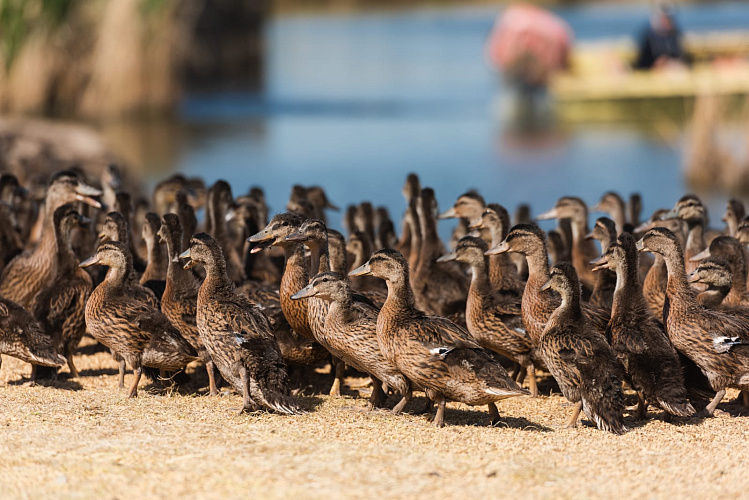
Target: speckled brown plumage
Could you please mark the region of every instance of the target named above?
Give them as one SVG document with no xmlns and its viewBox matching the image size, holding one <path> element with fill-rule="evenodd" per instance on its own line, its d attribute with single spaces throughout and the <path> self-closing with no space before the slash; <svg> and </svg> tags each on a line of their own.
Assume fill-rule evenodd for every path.
<svg viewBox="0 0 749 500">
<path fill-rule="evenodd" d="M 29 363 L 56 368 L 65 365 L 66 359 L 58 353 L 51 337 L 45 334 L 41 326 L 30 313 L 16 303 L 4 298 L 0 298 L 0 354 L 8 355 Z"/>
<path fill-rule="evenodd" d="M 536 386 L 535 369 L 532 357 L 533 343 L 523 328 L 519 308 L 515 307 L 508 309 L 491 285 L 487 271 L 488 263 L 484 253 L 488 248 L 485 242 L 479 238 L 467 236 L 460 240 L 454 252 L 441 258 L 442 261 L 455 260 L 471 265 L 472 275 L 467 301 L 466 314 L 467 329 L 476 341 L 484 348 L 502 355 L 520 364 L 522 370 L 526 371 L 529 377 L 531 394 L 534 398 L 539 394 Z"/>
<path fill-rule="evenodd" d="M 132 255 L 122 242 L 109 242 L 100 246 L 95 256 L 83 262 L 81 266 L 98 264 L 109 266 L 105 280 L 95 288 L 86 306 L 86 323 L 88 331 L 100 342 L 122 357 L 134 370 L 135 378 L 129 392 L 130 397 L 137 397 L 137 386 L 144 366 L 172 371 L 182 369 L 189 363 L 197 359 L 197 353 L 159 309 L 155 298 L 150 290 L 133 283 L 127 278 L 132 269 Z"/>
<path fill-rule="evenodd" d="M 347 245 L 347 250 L 352 257 L 352 261 L 351 269 L 358 268 L 368 260 L 372 253 L 372 245 L 366 234 L 360 231 L 356 231 L 350 234 Z M 349 278 L 353 288 L 361 291 L 376 290 L 386 292 L 387 289 L 383 280 L 372 276 L 357 276 Z"/>
<path fill-rule="evenodd" d="M 570 263 L 560 263 L 551 270 L 549 282 L 543 288 L 553 288 L 561 297 L 561 303 L 549 319 L 540 339 L 539 351 L 547 367 L 556 380 L 567 399 L 578 404 L 568 425 L 575 426 L 580 409 L 602 430 L 618 434 L 626 432 L 622 416 L 625 406 L 621 385 L 620 366 L 606 340 L 590 326 L 581 309 L 580 287 L 576 271 Z"/>
<path fill-rule="evenodd" d="M 736 238 L 729 236 L 720 236 L 713 239 L 705 250 L 699 254 L 692 257 L 692 261 L 698 262 L 708 257 L 713 256 L 724 259 L 730 267 L 732 280 L 731 288 L 723 302 L 727 306 L 749 306 L 749 291 L 747 291 L 747 267 L 745 261 L 745 257 L 744 246 Z"/>
<path fill-rule="evenodd" d="M 55 175 L 50 182 L 45 199 L 45 210 L 41 241 L 35 249 L 24 252 L 13 259 L 5 268 L 0 279 L 0 296 L 16 302 L 24 308 L 29 309 L 37 293 L 50 282 L 57 272 L 56 259 L 56 243 L 53 219 L 54 211 L 62 205 L 79 200 L 98 205 L 90 196 L 100 194 L 100 192 L 82 183 L 75 173 L 65 171 Z"/>
<path fill-rule="evenodd" d="M 168 263 L 164 292 L 161 302 L 161 310 L 171 323 L 190 344 L 196 351 L 198 356 L 205 365 L 209 380 L 209 395 L 218 395 L 213 362 L 201 339 L 197 325 L 197 298 L 200 284 L 191 271 L 183 268 L 177 260 L 181 252 L 182 230 L 179 217 L 174 214 L 165 214 L 162 219 L 162 224 L 157 233 L 158 237 L 166 244 Z"/>
<path fill-rule="evenodd" d="M 300 409 L 290 396 L 286 366 L 268 320 L 262 312 L 242 294 L 237 291 L 226 270 L 226 264 L 220 245 L 206 233 L 199 233 L 191 238 L 191 247 L 179 256 L 188 259 L 185 266 L 190 267 L 198 263 L 206 268 L 206 277 L 199 290 L 197 306 L 197 323 L 200 336 L 214 363 L 224 378 L 239 392 L 243 394 L 244 402 L 242 411 L 255 411 L 262 407 L 288 414 L 301 413 Z"/>
<path fill-rule="evenodd" d="M 691 289 L 687 280 L 682 249 L 675 235 L 665 228 L 655 228 L 648 231 L 638 243 L 638 250 L 660 253 L 665 259 L 668 271 L 667 301 L 664 310 L 664 322 L 668 336 L 675 348 L 696 363 L 707 377 L 716 393 L 715 397 L 706 409 L 708 414 L 712 414 L 725 393 L 725 387 L 735 387 L 745 390 L 749 388 L 749 345 L 749 323 L 723 313 L 702 308 L 697 302 L 695 292 Z"/>
<path fill-rule="evenodd" d="M 79 374 L 73 362 L 73 356 L 86 330 L 85 317 L 86 302 L 93 289 L 92 280 L 88 273 L 78 267 L 78 262 L 71 245 L 71 232 L 74 227 L 83 226 L 88 223 L 78 213 L 73 204 L 67 204 L 58 208 L 53 215 L 57 249 L 56 258 L 57 275 L 36 296 L 31 310 L 33 315 L 41 324 L 45 332 L 52 340 L 56 350 L 66 358 L 71 374 L 76 378 Z"/>
<path fill-rule="evenodd" d="M 626 222 L 626 207 L 622 198 L 615 192 L 609 191 L 604 193 L 596 205 L 590 208 L 590 212 L 603 212 L 607 214 L 614 224 L 615 230 L 615 237 L 623 232 Z"/>
<path fill-rule="evenodd" d="M 674 415 L 686 417 L 694 414 L 695 410 L 688 401 L 682 369 L 677 354 L 660 325 L 649 310 L 639 285 L 638 270 L 638 253 L 635 247 L 635 239 L 628 233 L 623 233 L 596 262 L 596 271 L 604 268 L 615 271 L 617 279 L 611 318 L 606 333 L 614 353 L 622 364 L 633 386 L 640 395 L 640 416 L 644 416 L 645 409 L 644 400 L 651 403 Z"/>
<path fill-rule="evenodd" d="M 713 256 L 700 261 L 698 268 L 687 276 L 690 283 L 701 283 L 708 287 L 697 295 L 697 301 L 703 307 L 710 309 L 720 310 L 734 314 L 749 314 L 749 308 L 724 305 L 723 301 L 731 290 L 733 282 L 731 269 L 728 263 L 723 258 Z"/>
<path fill-rule="evenodd" d="M 614 290 L 616 286 L 616 273 L 608 269 L 600 269 L 596 274 L 595 283 L 589 301 L 590 303 L 606 309 L 610 310 L 613 302 Z M 601 248 L 601 254 L 604 254 L 612 243 L 616 241 L 617 235 L 616 225 L 612 220 L 606 217 L 600 217 L 596 222 L 591 232 L 585 237 L 597 240 L 600 244 Z"/>
<path fill-rule="evenodd" d="M 416 309 L 413 294 L 410 287 L 408 263 L 400 253 L 394 250 L 385 249 L 375 253 L 363 267 L 352 271 L 353 275 L 369 273 L 386 280 L 388 288 L 388 298 L 377 319 L 377 336 L 384 355 L 410 380 L 418 387 L 424 387 L 428 397 L 438 404 L 434 425 L 443 426 L 445 402 L 451 400 L 473 405 L 488 405 L 492 421 L 498 420 L 498 413 L 494 402 L 508 397 L 529 394 L 513 381 L 501 365 L 479 346 L 469 333 L 448 320 L 438 316 L 429 316 Z"/>
<path fill-rule="evenodd" d="M 549 266 L 545 240 L 545 233 L 538 226 L 522 224 L 514 227 L 502 243 L 496 247 L 489 249 L 488 254 L 507 252 L 515 252 L 524 254 L 528 263 L 529 274 L 522 300 L 522 317 L 525 328 L 534 345 L 538 347 L 541 335 L 551 314 L 556 310 L 561 300 L 558 294 L 552 291 L 541 292 L 541 287 L 549 280 Z M 606 310 L 585 302 L 582 306 L 585 315 L 592 327 L 601 334 L 605 331 L 610 315 Z"/>
<path fill-rule="evenodd" d="M 372 407 L 381 407 L 384 403 L 385 395 L 382 391 L 382 383 L 399 392 L 404 397 L 395 413 L 399 413 L 410 397 L 411 391 L 410 382 L 383 354 L 378 342 L 377 331 L 377 317 L 379 310 L 371 305 L 354 299 L 350 286 L 341 275 L 331 272 L 325 272 L 317 275 L 307 286 L 292 297 L 303 300 L 307 297 L 318 297 L 331 303 L 326 317 L 322 341 L 335 357 L 358 370 L 369 374 L 372 378 L 374 387 L 370 402 Z"/>
</svg>

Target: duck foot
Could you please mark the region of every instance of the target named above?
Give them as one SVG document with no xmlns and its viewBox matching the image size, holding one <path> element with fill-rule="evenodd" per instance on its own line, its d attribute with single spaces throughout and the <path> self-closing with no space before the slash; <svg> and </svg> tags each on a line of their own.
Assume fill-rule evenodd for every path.
<svg viewBox="0 0 749 500">
<path fill-rule="evenodd" d="M 393 415 L 400 415 L 405 407 L 411 399 L 412 395 L 410 389 L 396 405 L 392 410 Z"/>
<path fill-rule="evenodd" d="M 716 411 L 717 406 L 722 400 L 725 395 L 726 391 L 725 389 L 720 389 L 716 394 L 712 401 L 705 408 L 702 413 L 707 416 L 710 417 L 714 416 Z"/>
<path fill-rule="evenodd" d="M 576 403 L 573 409 L 573 413 L 571 414 L 570 418 L 564 428 L 574 428 L 577 426 L 577 422 L 579 418 L 580 413 L 582 409 L 582 400 L 581 402 Z"/>
<path fill-rule="evenodd" d="M 441 428 L 445 425 L 444 417 L 446 400 L 442 397 L 437 403 L 437 411 L 433 421 L 433 423 L 436 427 Z"/>
<path fill-rule="evenodd" d="M 332 386 L 329 393 L 330 397 L 341 397 L 341 388 L 345 372 L 345 364 L 342 360 L 334 359 L 332 363 L 335 371 L 335 378 Z"/>
<path fill-rule="evenodd" d="M 538 389 L 536 377 L 535 368 L 531 363 L 527 367 L 527 373 L 529 381 L 529 387 L 531 394 L 531 398 L 538 398 Z"/>
<path fill-rule="evenodd" d="M 132 384 L 128 393 L 128 398 L 133 398 L 137 397 L 138 393 L 138 386 L 140 379 L 142 375 L 142 367 L 134 368 L 134 380 Z"/>
<path fill-rule="evenodd" d="M 636 411 L 636 420 L 645 420 L 647 417 L 647 404 L 642 394 L 638 392 L 637 394 L 638 398 L 638 403 Z"/>
<path fill-rule="evenodd" d="M 74 364 L 72 354 L 71 356 L 67 358 L 67 364 L 70 371 L 71 377 L 75 378 L 79 378 L 80 374 L 78 370 Z"/>
</svg>

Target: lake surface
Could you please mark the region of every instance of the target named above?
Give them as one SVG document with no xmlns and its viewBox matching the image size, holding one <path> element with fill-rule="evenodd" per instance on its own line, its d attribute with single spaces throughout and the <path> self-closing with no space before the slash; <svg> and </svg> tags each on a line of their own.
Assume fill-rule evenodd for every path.
<svg viewBox="0 0 749 500">
<path fill-rule="evenodd" d="M 498 10 L 484 6 L 449 9 L 424 9 L 377 14 L 326 14 L 279 18 L 269 21 L 265 34 L 266 51 L 263 90 L 259 92 L 215 92 L 187 96 L 179 113 L 178 133 L 159 142 L 144 153 L 144 163 L 153 174 L 151 182 L 171 169 L 202 176 L 209 182 L 221 178 L 229 181 L 238 195 L 252 185 L 262 185 L 274 211 L 283 210 L 292 184 L 324 185 L 332 202 L 342 207 L 366 199 L 389 208 L 396 221 L 405 208 L 400 192 L 407 172 L 418 172 L 424 185 L 434 187 L 442 210 L 464 191 L 476 187 L 489 202 L 500 202 L 512 212 L 519 203 L 529 202 L 535 214 L 549 209 L 561 195 L 576 195 L 593 204 L 605 190 L 615 190 L 624 195 L 637 191 L 644 197 L 644 217 L 660 206 L 671 206 L 686 190 L 681 171 L 685 136 L 679 125 L 667 140 L 646 124 L 566 125 L 550 120 L 531 132 L 518 129 L 507 120 L 508 90 L 483 61 L 483 46 Z M 635 35 L 642 30 L 649 16 L 648 6 L 586 5 L 555 10 L 572 26 L 578 41 Z M 749 27 L 749 4 L 728 2 L 678 7 L 677 18 L 686 32 Z M 718 194 L 708 198 L 714 224 L 719 224 L 726 197 Z M 454 223 L 442 222 L 441 233 L 446 237 Z M 331 226 L 341 228 L 340 216 L 331 214 Z"/>
</svg>

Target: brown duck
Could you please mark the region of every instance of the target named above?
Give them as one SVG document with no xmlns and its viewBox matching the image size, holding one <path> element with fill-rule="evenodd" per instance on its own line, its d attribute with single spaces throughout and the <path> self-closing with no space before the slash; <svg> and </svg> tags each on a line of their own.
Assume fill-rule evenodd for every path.
<svg viewBox="0 0 749 500">
<path fill-rule="evenodd" d="M 686 276 L 683 252 L 676 236 L 665 228 L 655 228 L 648 231 L 637 244 L 638 250 L 659 253 L 664 257 L 668 271 L 667 299 L 664 309 L 664 322 L 668 336 L 675 348 L 692 360 L 707 377 L 712 387 L 717 393 L 706 409 L 707 414 L 712 415 L 725 394 L 726 387 L 734 387 L 744 390 L 749 389 L 749 344 L 749 323 L 726 314 L 701 307 L 697 301 L 695 292 L 691 289 Z"/>
<path fill-rule="evenodd" d="M 138 384 L 145 366 L 170 371 L 182 370 L 187 364 L 197 359 L 197 353 L 157 307 L 155 297 L 151 291 L 132 282 L 129 278 L 132 268 L 132 256 L 124 243 L 112 241 L 101 245 L 95 255 L 80 264 L 83 268 L 96 264 L 109 266 L 105 280 L 95 288 L 86 305 L 85 317 L 88 331 L 97 340 L 111 349 L 125 360 L 133 368 L 135 377 L 128 393 L 128 397 L 136 397 Z"/>
<path fill-rule="evenodd" d="M 446 400 L 458 401 L 471 405 L 488 405 L 492 422 L 496 422 L 499 417 L 495 402 L 509 397 L 530 394 L 512 380 L 503 367 L 476 343 L 469 333 L 445 318 L 427 315 L 416 309 L 410 285 L 408 263 L 400 253 L 394 250 L 385 249 L 374 253 L 367 263 L 349 274 L 354 275 L 370 274 L 384 279 L 388 287 L 388 297 L 377 318 L 377 336 L 384 355 L 410 380 L 418 387 L 423 387 L 428 397 L 438 404 L 434 424 L 439 427 L 444 426 L 444 411 Z"/>
<path fill-rule="evenodd" d="M 693 262 L 699 262 L 711 256 L 719 257 L 723 259 L 727 262 L 731 269 L 732 283 L 731 288 L 723 303 L 728 306 L 741 306 L 745 307 L 749 306 L 749 292 L 747 289 L 747 270 L 744 247 L 737 239 L 731 236 L 719 236 L 711 241 L 707 248 L 702 252 L 689 259 Z"/>
<path fill-rule="evenodd" d="M 502 355 L 520 364 L 521 370 L 528 374 L 531 395 L 537 398 L 538 392 L 536 383 L 535 368 L 532 358 L 533 344 L 522 326 L 519 307 L 507 308 L 490 282 L 487 270 L 487 259 L 484 254 L 488 247 L 482 239 L 470 236 L 466 236 L 459 241 L 455 251 L 440 258 L 441 262 L 456 260 L 471 266 L 472 276 L 466 305 L 466 321 L 468 330 L 475 340 L 484 348 Z"/>
<path fill-rule="evenodd" d="M 32 313 L 39 321 L 47 335 L 52 338 L 56 351 L 64 356 L 73 377 L 78 377 L 79 373 L 73 362 L 73 356 L 86 330 L 85 317 L 86 303 L 93 289 L 93 284 L 90 275 L 78 267 L 79 262 L 71 246 L 71 232 L 76 227 L 89 225 L 89 221 L 80 216 L 73 204 L 65 204 L 54 211 L 54 225 L 57 249 L 56 268 L 57 272 L 52 281 L 36 295 L 32 309 Z M 38 374 L 43 375 L 44 370 Z"/>
<path fill-rule="evenodd" d="M 46 334 L 41 326 L 29 312 L 16 303 L 7 299 L 0 298 L 0 353 L 17 358 L 23 361 L 36 365 L 58 368 L 66 364 L 66 359 L 58 353 L 51 337 Z"/>
<path fill-rule="evenodd" d="M 591 328 L 581 308 L 580 286 L 575 269 L 570 263 L 560 263 L 552 269 L 549 280 L 541 290 L 552 289 L 561 296 L 561 303 L 551 316 L 540 338 L 539 353 L 567 399 L 576 404 L 567 427 L 575 427 L 581 408 L 599 429 L 622 435 L 627 430 L 623 421 L 625 402 L 623 397 L 619 363 L 603 336 Z"/>
<path fill-rule="evenodd" d="M 646 401 L 658 406 L 670 414 L 687 418 L 696 412 L 687 399 L 687 391 L 684 384 L 684 377 L 677 353 L 663 330 L 650 311 L 640 288 L 638 274 L 638 254 L 633 235 L 623 232 L 616 241 L 610 245 L 602 257 L 594 261 L 596 271 L 604 269 L 615 271 L 617 280 L 611 317 L 607 331 L 607 337 L 616 356 L 624 367 L 632 386 L 638 393 L 638 417 L 645 418 Z"/>
<path fill-rule="evenodd" d="M 192 237 L 190 247 L 179 256 L 186 260 L 186 269 L 201 263 L 206 269 L 206 277 L 200 288 L 197 305 L 197 323 L 200 336 L 214 363 L 222 375 L 244 397 L 242 411 L 256 411 L 262 407 L 288 414 L 303 413 L 290 396 L 286 367 L 267 318 L 247 297 L 237 291 L 226 270 L 226 263 L 220 245 L 206 233 L 200 233 Z"/>
<path fill-rule="evenodd" d="M 374 388 L 370 401 L 371 407 L 383 407 L 386 396 L 382 389 L 383 383 L 399 392 L 404 397 L 394 409 L 394 413 L 399 414 L 410 397 L 411 391 L 410 382 L 384 355 L 378 342 L 377 331 L 377 316 L 380 310 L 365 302 L 354 300 L 351 288 L 345 279 L 337 273 L 328 272 L 319 274 L 303 289 L 293 295 L 291 299 L 301 299 L 311 297 L 318 297 L 331 303 L 325 321 L 323 342 L 333 355 L 350 366 L 371 376 Z"/>
<path fill-rule="evenodd" d="M 589 302 L 602 308 L 610 310 L 613 302 L 614 290 L 616 286 L 616 273 L 607 268 L 602 268 L 597 273 L 595 284 L 590 297 Z M 601 249 L 601 253 L 604 254 L 611 244 L 616 242 L 617 234 L 615 223 L 610 219 L 606 217 L 600 217 L 596 222 L 591 232 L 586 237 L 586 239 L 595 239 L 600 243 Z"/>
</svg>

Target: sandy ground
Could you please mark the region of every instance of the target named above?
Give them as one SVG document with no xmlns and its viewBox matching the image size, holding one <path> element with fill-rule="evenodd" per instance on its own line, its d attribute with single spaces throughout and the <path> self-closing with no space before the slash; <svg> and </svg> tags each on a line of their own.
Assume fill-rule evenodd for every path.
<svg viewBox="0 0 749 500">
<path fill-rule="evenodd" d="M 316 498 L 329 500 L 339 498 L 587 498 L 598 497 L 659 498 L 736 498 L 749 496 L 749 419 L 739 416 L 663 422 L 661 412 L 651 409 L 649 421 L 639 422 L 627 416 L 630 433 L 617 437 L 586 426 L 563 430 L 571 408 L 559 394 L 548 395 L 550 384 L 541 385 L 547 395 L 538 399 L 514 398 L 498 404 L 504 423 L 489 428 L 487 409 L 448 404 L 446 428 L 436 430 L 421 414 L 394 416 L 385 411 L 367 411 L 365 379 L 350 377 L 345 397 L 334 399 L 319 393 L 328 383 L 328 374 L 311 374 L 314 387 L 305 387 L 300 398 L 309 414 L 291 417 L 264 413 L 236 415 L 242 397 L 227 391 L 220 397 L 208 397 L 203 368 L 188 369 L 193 380 L 180 390 L 162 390 L 161 385 L 142 380 L 140 397 L 129 401 L 116 387 L 116 366 L 107 352 L 94 353 L 91 344 L 75 359 L 83 377 L 71 380 L 65 368 L 50 386 L 28 386 L 29 366 L 5 355 L 0 373 L 0 498 Z M 720 407 L 736 415 L 741 408 L 729 402 L 737 395 L 732 390 Z M 420 396 L 407 409 L 415 411 L 424 405 Z"/>
</svg>

